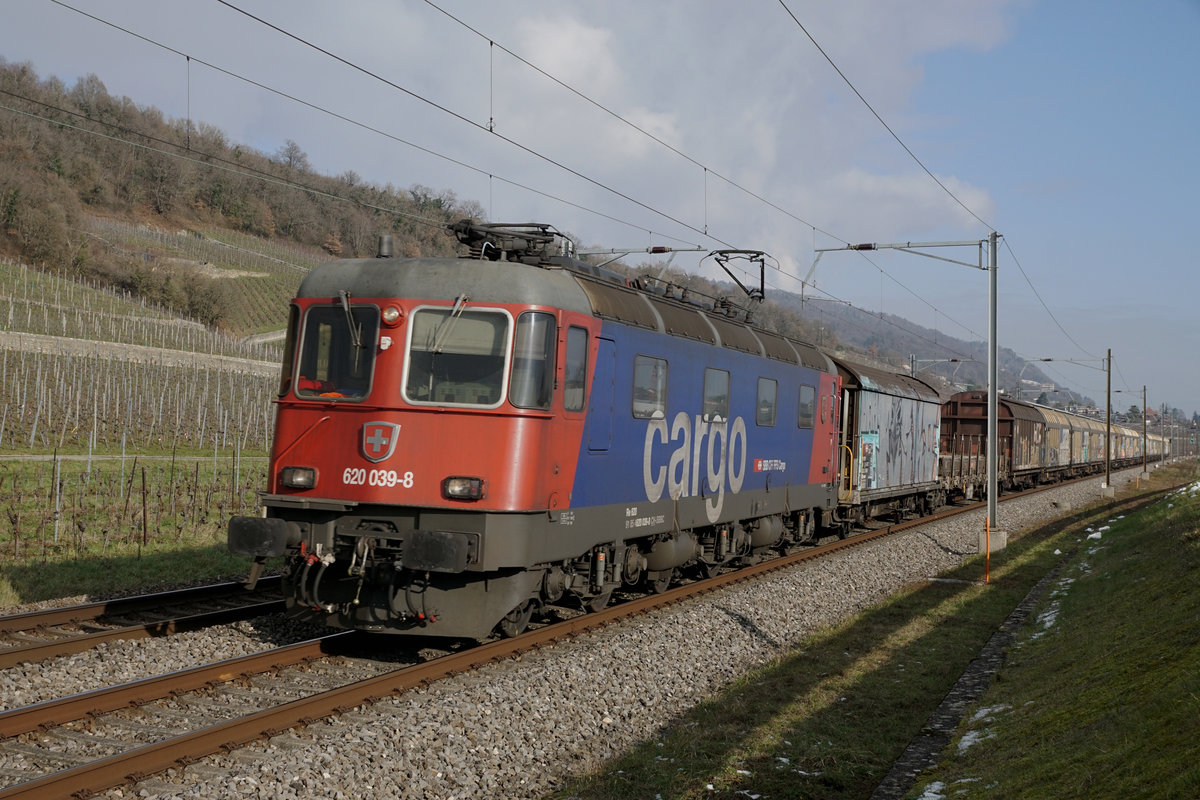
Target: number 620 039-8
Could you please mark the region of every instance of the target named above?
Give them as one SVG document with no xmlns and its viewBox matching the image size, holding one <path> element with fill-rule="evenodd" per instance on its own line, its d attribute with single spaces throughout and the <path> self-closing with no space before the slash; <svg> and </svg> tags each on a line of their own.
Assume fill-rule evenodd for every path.
<svg viewBox="0 0 1200 800">
<path fill-rule="evenodd" d="M 356 468 L 358 467 L 348 467 L 343 472 L 343 484 L 348 485 L 364 485 L 393 488 L 399 486 L 411 489 L 415 480 L 412 471 L 400 473 L 395 470 Z"/>
</svg>

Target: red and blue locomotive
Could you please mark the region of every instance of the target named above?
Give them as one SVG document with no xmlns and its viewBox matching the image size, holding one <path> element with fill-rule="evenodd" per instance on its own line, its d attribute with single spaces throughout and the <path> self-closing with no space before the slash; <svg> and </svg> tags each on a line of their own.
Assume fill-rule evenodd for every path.
<svg viewBox="0 0 1200 800">
<path fill-rule="evenodd" d="M 813 346 L 752 326 L 737 305 L 685 302 L 668 289 L 639 285 L 573 258 L 569 242 L 546 225 L 480 225 L 465 221 L 452 226 L 471 253 L 466 258 L 360 259 L 331 262 L 309 273 L 291 307 L 263 517 L 234 517 L 229 524 L 229 549 L 257 560 L 285 556 L 285 590 L 291 614 L 336 626 L 392 633 L 481 638 L 496 630 L 515 636 L 541 606 L 567 599 L 598 609 L 622 585 L 663 590 L 680 570 L 707 571 L 763 558 L 849 520 L 838 452 L 864 452 L 858 441 L 841 441 L 842 381 L 837 365 Z M 931 489 L 911 468 L 901 479 L 908 496 Z"/>
</svg>

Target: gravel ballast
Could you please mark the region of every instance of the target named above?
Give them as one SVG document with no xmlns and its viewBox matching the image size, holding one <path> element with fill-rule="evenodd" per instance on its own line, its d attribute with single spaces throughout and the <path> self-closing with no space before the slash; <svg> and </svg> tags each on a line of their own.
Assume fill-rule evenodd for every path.
<svg viewBox="0 0 1200 800">
<path fill-rule="evenodd" d="M 978 552 L 984 511 L 977 510 L 832 555 L 779 573 L 503 662 L 248 746 L 229 755 L 214 756 L 131 787 L 110 790 L 105 797 L 256 798 L 360 797 L 425 798 L 539 798 L 581 773 L 655 735 L 665 724 L 750 670 L 786 653 L 814 632 L 868 608 L 908 584 L 934 576 Z M 0 695 L 6 708 L 95 688 L 98 675 L 107 683 L 121 682 L 127 668 L 144 676 L 152 668 L 164 672 L 277 644 L 282 632 L 263 633 L 244 623 L 168 638 L 122 643 L 31 669 L 0 671 Z M 1000 509 L 1001 526 L 1012 533 L 1099 499 L 1099 478 L 1003 503 Z M 1112 475 L 1116 488 L 1132 481 L 1139 470 Z"/>
</svg>

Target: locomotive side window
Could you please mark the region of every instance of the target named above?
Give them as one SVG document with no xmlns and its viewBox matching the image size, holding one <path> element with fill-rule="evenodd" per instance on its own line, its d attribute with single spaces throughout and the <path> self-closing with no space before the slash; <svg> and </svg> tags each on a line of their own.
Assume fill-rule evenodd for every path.
<svg viewBox="0 0 1200 800">
<path fill-rule="evenodd" d="M 504 388 L 505 366 L 511 319 L 504 311 L 466 310 L 463 303 L 452 308 L 421 308 L 410 316 L 408 358 L 406 365 L 405 396 L 410 403 L 423 404 L 495 407 L 501 402 Z"/>
<path fill-rule="evenodd" d="M 760 377 L 758 381 L 756 412 L 756 423 L 760 426 L 774 426 L 776 422 L 777 396 L 777 380 Z"/>
<path fill-rule="evenodd" d="M 517 407 L 543 409 L 550 407 L 553 392 L 555 375 L 555 350 L 557 342 L 557 329 L 554 315 L 544 312 L 525 312 L 518 317 L 509 388 L 509 401 Z"/>
<path fill-rule="evenodd" d="M 799 392 L 799 406 L 798 427 L 803 428 L 813 428 L 815 423 L 817 391 L 815 387 L 808 385 L 801 385 Z"/>
<path fill-rule="evenodd" d="M 297 366 L 298 376 L 295 381 L 295 394 L 302 398 L 361 400 L 369 393 L 379 331 L 379 309 L 373 305 L 354 305 L 347 308 L 340 306 L 315 306 L 310 308 L 305 316 L 300 344 L 301 350 Z"/>
<path fill-rule="evenodd" d="M 586 329 L 573 326 L 568 328 L 566 346 L 565 377 L 564 408 L 568 411 L 582 411 L 584 407 L 587 369 L 588 335 Z"/>
<path fill-rule="evenodd" d="M 634 418 L 648 418 L 661 419 L 665 417 L 667 376 L 667 360 L 641 355 L 637 355 L 634 361 L 634 380 L 632 406 Z"/>
<path fill-rule="evenodd" d="M 299 332 L 300 316 L 300 310 L 294 303 L 289 310 L 289 319 L 287 324 L 282 367 L 279 387 L 277 393 L 279 397 L 285 396 L 291 389 L 296 351 L 296 344 Z"/>
<path fill-rule="evenodd" d="M 710 368 L 706 368 L 704 376 L 703 403 L 703 417 L 705 421 L 723 421 L 728 419 L 730 375 L 728 371 Z"/>
</svg>

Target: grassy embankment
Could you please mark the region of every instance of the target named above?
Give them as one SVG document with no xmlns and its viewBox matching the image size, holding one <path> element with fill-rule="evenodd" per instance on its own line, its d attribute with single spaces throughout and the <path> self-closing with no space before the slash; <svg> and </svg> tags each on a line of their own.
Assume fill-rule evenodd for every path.
<svg viewBox="0 0 1200 800">
<path fill-rule="evenodd" d="M 1143 511 L 1097 525 L 1070 559 L 1050 595 L 1040 604 L 1037 622 L 1024 629 L 992 687 L 972 717 L 959 727 L 960 739 L 933 774 L 922 776 L 911 796 L 958 798 L 1192 798 L 1200 796 L 1200 761 L 1195 756 L 1200 733 L 1200 483 L 1194 483 Z"/>
<path fill-rule="evenodd" d="M 1175 499 L 1108 524 L 1118 512 L 1106 503 L 1017 537 L 992 559 L 990 585 L 971 583 L 983 576 L 982 564 L 976 559 L 946 575 L 964 583 L 924 582 L 826 632 L 675 721 L 655 738 L 554 796 L 584 800 L 700 798 L 864 798 L 869 796 L 972 659 L 1033 586 L 1074 549 L 1077 553 L 1062 574 L 1076 578 L 1067 592 L 1056 594 L 1057 622 L 1049 629 L 1029 630 L 984 705 L 1018 708 L 993 715 L 985 728 L 996 736 L 967 749 L 965 758 L 934 776 L 950 786 L 944 797 L 1142 797 L 1149 786 L 1161 797 L 1196 795 L 1196 769 L 1183 745 L 1200 733 L 1195 577 L 1200 500 Z M 1196 479 L 1196 465 L 1156 470 L 1149 489 Z M 1097 548 L 1085 529 L 1108 525 Z"/>
</svg>

